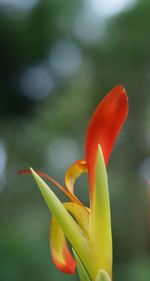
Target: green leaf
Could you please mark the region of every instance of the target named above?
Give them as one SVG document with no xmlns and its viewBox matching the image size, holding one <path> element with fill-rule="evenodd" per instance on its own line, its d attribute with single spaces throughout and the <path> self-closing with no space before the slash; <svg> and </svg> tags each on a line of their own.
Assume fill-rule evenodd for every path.
<svg viewBox="0 0 150 281">
<path fill-rule="evenodd" d="M 86 254 L 87 248 L 87 241 L 82 230 L 69 213 L 65 208 L 61 202 L 54 193 L 49 187 L 37 174 L 32 168 L 31 171 L 39 188 L 48 207 L 52 213 L 55 217 L 58 223 L 64 232 L 66 236 L 70 242 L 73 248 L 84 257 L 87 253 Z"/>
<path fill-rule="evenodd" d="M 112 271 L 112 244 L 111 225 L 110 210 L 109 195 L 106 168 L 101 147 L 102 146 L 98 145 L 97 159 L 96 164 L 96 171 L 95 186 L 93 192 L 92 200 L 91 205 L 90 228 L 90 239 L 93 245 L 94 245 L 93 250 L 94 248 L 96 258 L 94 263 L 97 263 L 97 269 L 104 268 L 108 272 L 111 277 Z"/>
<path fill-rule="evenodd" d="M 92 281 L 89 276 L 89 275 L 86 270 L 82 262 L 77 254 L 74 249 L 72 249 L 77 263 L 77 265 L 79 276 L 81 281 Z"/>
<path fill-rule="evenodd" d="M 102 268 L 98 273 L 98 274 L 95 281 L 111 281 L 110 277 L 109 276 L 106 271 L 105 272 Z"/>
<path fill-rule="evenodd" d="M 71 202 L 66 202 L 63 204 L 66 209 L 71 213 L 77 222 L 78 224 L 87 236 L 89 236 L 89 210 L 86 208 L 85 208 L 81 205 Z"/>
</svg>

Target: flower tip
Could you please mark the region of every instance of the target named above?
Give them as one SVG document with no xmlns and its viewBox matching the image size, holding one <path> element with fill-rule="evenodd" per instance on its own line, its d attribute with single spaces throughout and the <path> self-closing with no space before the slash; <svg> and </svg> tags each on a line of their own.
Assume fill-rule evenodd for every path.
<svg viewBox="0 0 150 281">
<path fill-rule="evenodd" d="M 72 275 L 76 273 L 76 263 L 73 257 L 70 254 L 69 259 L 68 261 L 67 258 L 64 264 L 59 262 L 58 260 L 53 258 L 53 261 L 55 265 L 58 269 L 58 270 L 67 274 L 68 274 Z"/>
<path fill-rule="evenodd" d="M 116 93 L 117 91 L 119 95 L 120 93 L 124 99 L 125 97 L 125 99 L 127 102 L 128 104 L 128 98 L 125 88 L 121 85 L 116 86 L 114 89 Z"/>
<path fill-rule="evenodd" d="M 128 96 L 125 89 L 122 85 L 120 85 L 116 86 L 108 95 L 107 94 L 109 102 L 111 105 L 111 102 L 116 102 L 116 107 L 120 110 L 121 107 L 122 111 L 120 114 L 123 118 L 123 122 L 124 122 L 128 114 L 129 109 L 128 100 Z M 109 99 L 110 96 L 110 101 Z M 118 115 L 119 116 L 119 112 Z"/>
<path fill-rule="evenodd" d="M 125 92 L 125 88 L 121 85 L 118 85 L 114 87 L 117 88 L 123 92 Z"/>
</svg>

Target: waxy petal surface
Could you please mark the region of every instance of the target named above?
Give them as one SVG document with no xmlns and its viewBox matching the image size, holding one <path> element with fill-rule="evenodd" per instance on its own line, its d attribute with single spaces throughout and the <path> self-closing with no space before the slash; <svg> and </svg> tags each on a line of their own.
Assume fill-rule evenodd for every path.
<svg viewBox="0 0 150 281">
<path fill-rule="evenodd" d="M 63 231 L 55 218 L 54 216 L 51 221 L 50 232 L 50 249 L 52 258 L 54 263 L 59 270 L 68 274 L 74 274 L 75 272 L 76 267 L 76 263 L 68 248 L 65 236 Z"/>
<path fill-rule="evenodd" d="M 98 106 L 93 114 L 88 126 L 86 136 L 86 158 L 88 170 L 89 177 L 89 181 L 91 192 L 94 184 L 95 179 L 96 161 L 96 157 L 98 144 L 100 144 L 103 152 L 105 163 L 107 165 L 113 146 L 127 116 L 128 110 L 128 99 L 125 90 L 122 86 L 117 86 L 110 92 L 105 96 Z"/>
<path fill-rule="evenodd" d="M 61 271 L 69 274 L 73 274 L 75 272 L 76 264 L 76 263 L 69 250 L 66 239 L 64 233 L 62 229 L 55 218 L 56 217 L 53 217 L 51 222 L 50 233 L 50 249 L 53 261 L 57 268 Z M 88 236 L 89 234 L 89 215 L 83 207 L 75 203 L 69 202 L 68 202 L 63 203 L 63 204 L 65 208 L 75 219 L 81 228 L 84 233 Z"/>
<path fill-rule="evenodd" d="M 70 191 L 68 192 L 74 193 L 74 185 L 76 180 L 82 173 L 86 173 L 87 171 L 87 165 L 85 160 L 79 160 L 75 162 L 74 162 L 68 169 L 65 175 L 65 182 L 66 188 Z"/>
</svg>

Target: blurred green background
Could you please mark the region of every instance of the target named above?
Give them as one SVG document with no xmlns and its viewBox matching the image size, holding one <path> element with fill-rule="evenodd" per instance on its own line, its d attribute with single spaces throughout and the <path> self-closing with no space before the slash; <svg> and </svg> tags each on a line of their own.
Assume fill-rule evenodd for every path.
<svg viewBox="0 0 150 281">
<path fill-rule="evenodd" d="M 150 57 L 150 0 L 144 0 L 41 0 L 0 0 L 0 281 L 30 281 L 79 280 L 78 275 L 68 276 L 57 271 L 51 260 L 49 252 L 49 223 L 50 215 L 32 177 L 16 175 L 16 171 L 31 166 L 47 173 L 63 184 L 64 173 L 69 165 L 77 159 L 84 158 L 85 131 L 90 117 L 97 104 L 106 93 L 116 85 L 121 84 L 125 87 L 129 97 L 130 111 L 128 119 L 119 138 L 109 163 L 108 172 L 111 202 L 114 251 L 114 281 L 150 281 L 150 203 L 148 181 L 150 174 Z M 77 193 L 83 202 L 88 203 L 87 176 L 82 176 L 77 183 Z M 59 192 L 55 190 L 60 198 L 65 199 Z"/>
</svg>

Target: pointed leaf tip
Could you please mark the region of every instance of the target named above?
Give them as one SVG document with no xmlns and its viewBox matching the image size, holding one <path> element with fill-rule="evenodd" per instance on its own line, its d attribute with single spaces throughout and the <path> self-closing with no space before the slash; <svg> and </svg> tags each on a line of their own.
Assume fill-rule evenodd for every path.
<svg viewBox="0 0 150 281">
<path fill-rule="evenodd" d="M 109 276 L 105 270 L 101 269 L 98 273 L 98 274 L 95 281 L 111 281 L 110 277 Z"/>
<path fill-rule="evenodd" d="M 72 202 L 76 202 L 77 203 L 80 205 L 82 205 L 82 204 L 78 198 L 68 190 L 67 190 L 61 185 L 51 177 L 43 172 L 39 170 L 34 170 L 35 173 L 36 171 L 36 174 L 42 178 L 43 178 L 47 180 L 64 193 Z M 34 169 L 30 168 L 28 169 L 20 170 L 16 173 L 20 174 L 24 174 L 22 175 L 28 174 L 26 175 L 33 174 L 33 170 Z"/>
<path fill-rule="evenodd" d="M 29 167 L 30 170 L 32 174 L 36 174 L 32 167 Z"/>
</svg>

